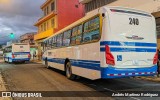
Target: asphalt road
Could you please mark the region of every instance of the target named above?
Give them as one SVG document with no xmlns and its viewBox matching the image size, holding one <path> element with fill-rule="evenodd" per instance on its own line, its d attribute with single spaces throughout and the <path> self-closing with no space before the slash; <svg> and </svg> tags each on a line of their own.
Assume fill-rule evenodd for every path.
<svg viewBox="0 0 160 100">
<path fill-rule="evenodd" d="M 47 69 L 41 64 L 34 63 L 18 64 L 10 64 L 2 62 L 0 64 L 0 71 L 2 72 L 4 79 L 7 84 L 7 87 L 9 91 L 64 91 L 71 91 L 70 94 L 74 94 L 72 95 L 78 97 L 59 97 L 39 98 L 13 98 L 16 100 L 67 100 L 76 100 L 74 99 L 81 100 L 108 100 L 112 99 L 121 100 L 127 99 L 126 100 L 154 100 L 159 100 L 160 98 L 156 97 L 157 98 L 141 97 L 108 97 L 106 96 L 113 92 L 122 91 L 149 91 L 153 90 L 156 91 L 160 91 L 160 83 L 146 81 L 133 78 L 114 79 L 110 79 L 104 80 L 102 79 L 93 81 L 88 79 L 82 78 L 78 79 L 74 81 L 68 80 L 65 76 L 63 72 L 53 69 Z M 85 96 L 90 94 L 88 92 L 84 92 L 85 91 L 107 91 L 103 93 L 95 92 L 95 94 L 92 94 L 92 92 L 89 92 L 91 93 L 89 97 L 85 97 Z M 80 95 L 75 92 L 71 92 L 73 91 L 83 91 L 83 92 L 84 94 L 85 95 Z M 100 96 L 104 96 L 105 95 L 106 97 L 93 97 L 99 95 Z M 58 92 L 56 93 L 60 93 L 62 92 Z"/>
</svg>

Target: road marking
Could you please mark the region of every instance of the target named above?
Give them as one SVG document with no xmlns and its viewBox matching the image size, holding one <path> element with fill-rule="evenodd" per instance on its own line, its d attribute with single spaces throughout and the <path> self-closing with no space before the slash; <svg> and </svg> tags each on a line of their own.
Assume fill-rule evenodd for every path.
<svg viewBox="0 0 160 100">
<path fill-rule="evenodd" d="M 133 97 L 129 97 L 136 100 L 141 100 L 141 99 Z"/>
<path fill-rule="evenodd" d="M 96 86 L 98 85 L 93 84 L 89 84 L 89 85 Z"/>
<path fill-rule="evenodd" d="M 118 93 L 118 92 L 115 91 L 107 88 L 103 88 L 103 89 L 107 90 Z"/>
</svg>

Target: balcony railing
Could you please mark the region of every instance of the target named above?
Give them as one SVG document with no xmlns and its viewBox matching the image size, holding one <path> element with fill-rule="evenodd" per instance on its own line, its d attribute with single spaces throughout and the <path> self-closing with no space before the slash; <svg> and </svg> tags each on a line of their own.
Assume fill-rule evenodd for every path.
<svg viewBox="0 0 160 100">
<path fill-rule="evenodd" d="M 79 2 L 83 4 L 83 3 L 87 3 L 93 0 L 79 0 Z"/>
<path fill-rule="evenodd" d="M 43 17 L 40 18 L 36 24 L 35 22 L 35 26 L 37 26 L 49 19 L 56 15 L 58 13 L 55 11 L 50 12 L 48 15 L 47 15 Z"/>
</svg>

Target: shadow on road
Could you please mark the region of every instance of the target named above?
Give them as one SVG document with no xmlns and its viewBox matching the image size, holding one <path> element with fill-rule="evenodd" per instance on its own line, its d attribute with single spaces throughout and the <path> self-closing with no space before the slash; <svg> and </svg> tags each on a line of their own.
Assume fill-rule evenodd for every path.
<svg viewBox="0 0 160 100">
<path fill-rule="evenodd" d="M 128 78 L 112 79 L 104 79 L 92 80 L 81 77 L 81 78 L 74 80 L 73 81 L 81 83 L 97 91 L 106 91 L 108 88 L 109 92 L 111 90 L 116 91 L 120 91 L 125 90 L 123 91 L 135 90 L 139 91 L 142 90 L 147 87 L 148 89 L 149 91 L 150 89 L 148 87 L 149 85 L 151 89 L 155 86 L 156 87 L 158 86 L 156 85 L 160 86 L 160 84 L 156 84 L 156 83 L 142 80 L 138 80 L 132 77 L 133 78 Z M 65 76 L 65 72 L 52 68 L 49 69 Z"/>
</svg>

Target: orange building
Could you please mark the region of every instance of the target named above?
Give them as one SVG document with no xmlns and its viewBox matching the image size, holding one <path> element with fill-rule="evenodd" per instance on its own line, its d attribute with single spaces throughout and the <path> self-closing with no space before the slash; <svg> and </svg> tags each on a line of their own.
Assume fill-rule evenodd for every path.
<svg viewBox="0 0 160 100">
<path fill-rule="evenodd" d="M 41 50 L 41 43 L 43 40 L 44 39 L 50 36 L 56 32 L 72 23 L 77 20 L 83 17 L 84 15 L 84 6 L 78 2 L 80 1 L 78 0 L 46 0 L 46 2 L 45 3 L 41 5 L 41 8 L 44 13 L 42 17 L 35 23 L 35 26 L 38 27 L 38 31 L 34 38 L 37 44 L 38 44 L 39 50 Z"/>
</svg>

